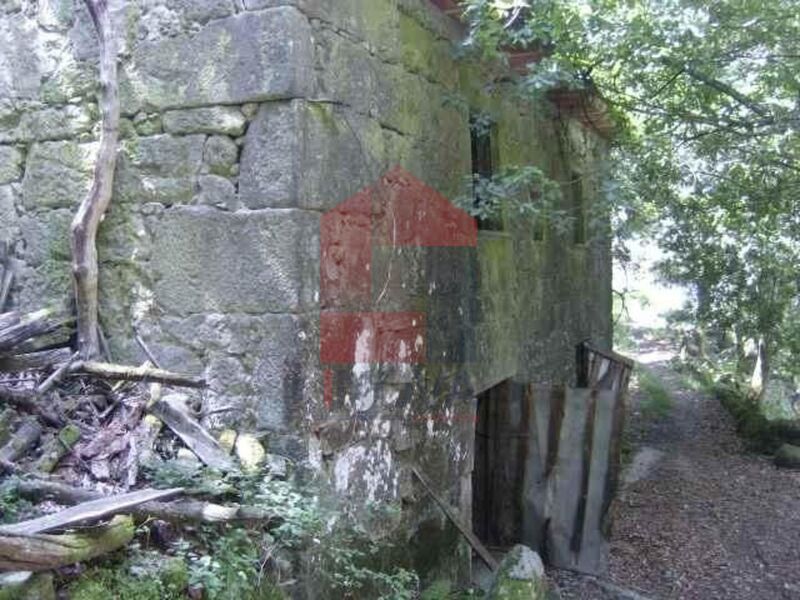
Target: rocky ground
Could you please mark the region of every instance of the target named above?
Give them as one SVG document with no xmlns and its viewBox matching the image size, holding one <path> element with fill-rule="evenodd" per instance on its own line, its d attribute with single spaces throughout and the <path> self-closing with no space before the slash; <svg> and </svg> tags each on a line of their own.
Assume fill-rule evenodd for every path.
<svg viewBox="0 0 800 600">
<path fill-rule="evenodd" d="M 800 472 L 776 469 L 769 458 L 749 453 L 735 432 L 732 420 L 717 400 L 690 388 L 689 382 L 669 366 L 673 351 L 668 345 L 645 341 L 634 358 L 643 363 L 661 380 L 673 400 L 668 414 L 657 417 L 642 411 L 643 391 L 633 389 L 628 430 L 633 459 L 628 470 L 625 486 L 616 504 L 608 576 L 602 579 L 583 577 L 562 571 L 551 573 L 563 599 L 640 598 L 692 600 L 735 599 L 749 600 L 800 599 Z"/>
</svg>

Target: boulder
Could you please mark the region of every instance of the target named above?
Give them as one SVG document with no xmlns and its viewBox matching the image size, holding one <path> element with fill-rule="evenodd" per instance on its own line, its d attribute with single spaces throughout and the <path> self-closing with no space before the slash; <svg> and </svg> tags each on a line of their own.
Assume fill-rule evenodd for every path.
<svg viewBox="0 0 800 600">
<path fill-rule="evenodd" d="M 539 555 L 528 547 L 521 545 L 516 545 L 505 557 L 495 575 L 494 581 L 487 596 L 487 600 L 545 600 L 547 596 L 547 588 L 544 567 Z"/>
<path fill-rule="evenodd" d="M 791 444 L 782 444 L 775 455 L 775 464 L 779 467 L 793 469 L 800 469 L 800 446 L 796 446 Z"/>
</svg>

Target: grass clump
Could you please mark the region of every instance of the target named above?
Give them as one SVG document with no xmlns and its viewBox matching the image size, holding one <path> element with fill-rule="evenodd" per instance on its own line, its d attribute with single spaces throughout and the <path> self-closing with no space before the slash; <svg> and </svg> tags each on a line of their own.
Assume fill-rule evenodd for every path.
<svg viewBox="0 0 800 600">
<path fill-rule="evenodd" d="M 672 398 L 660 378 L 647 368 L 637 364 L 636 376 L 641 395 L 640 407 L 643 415 L 650 418 L 662 418 L 668 415 L 672 408 L 673 404 Z"/>
</svg>

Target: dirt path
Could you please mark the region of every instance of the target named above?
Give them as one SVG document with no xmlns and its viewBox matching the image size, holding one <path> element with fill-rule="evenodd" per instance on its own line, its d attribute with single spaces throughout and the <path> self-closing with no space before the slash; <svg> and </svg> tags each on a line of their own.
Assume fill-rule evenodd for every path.
<svg viewBox="0 0 800 600">
<path fill-rule="evenodd" d="M 608 580 L 652 599 L 740 599 L 747 600 L 800 599 L 800 472 L 777 470 L 768 458 L 748 453 L 736 434 L 731 419 L 717 401 L 689 388 L 685 380 L 668 366 L 669 348 L 644 347 L 637 360 L 655 359 L 646 366 L 662 381 L 672 397 L 672 408 L 665 417 L 644 416 L 640 410 L 642 394 L 634 389 L 629 427 L 630 440 L 640 463 L 638 479 L 626 485 L 616 504 Z M 564 599 L 634 598 L 601 590 L 597 583 L 561 572 L 556 576 Z"/>
</svg>

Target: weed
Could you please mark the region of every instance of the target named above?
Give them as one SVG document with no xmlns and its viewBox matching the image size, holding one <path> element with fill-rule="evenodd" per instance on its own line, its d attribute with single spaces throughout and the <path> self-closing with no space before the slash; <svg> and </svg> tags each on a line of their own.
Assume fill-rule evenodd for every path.
<svg viewBox="0 0 800 600">
<path fill-rule="evenodd" d="M 182 560 L 172 558 L 159 568 L 137 569 L 135 563 L 130 561 L 91 568 L 84 572 L 78 580 L 68 586 L 68 597 L 74 600 L 114 600 L 122 598 L 126 600 L 184 600 L 188 582 L 185 565 Z"/>
<path fill-rule="evenodd" d="M 188 551 L 187 556 L 189 563 L 189 586 L 201 586 L 207 600 L 279 600 L 284 597 L 281 591 L 261 575 L 260 569 L 263 545 L 255 540 L 256 534 L 241 528 L 229 528 L 223 532 L 216 528 L 208 527 L 201 532 L 200 539 L 207 548 L 207 552 Z"/>
</svg>

